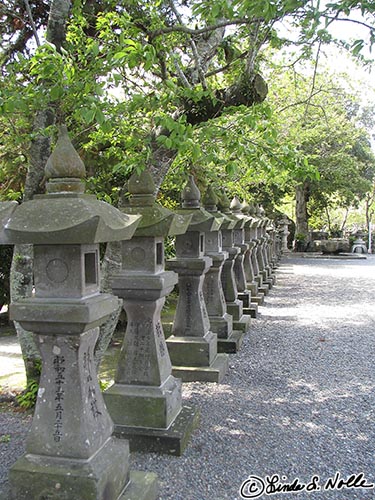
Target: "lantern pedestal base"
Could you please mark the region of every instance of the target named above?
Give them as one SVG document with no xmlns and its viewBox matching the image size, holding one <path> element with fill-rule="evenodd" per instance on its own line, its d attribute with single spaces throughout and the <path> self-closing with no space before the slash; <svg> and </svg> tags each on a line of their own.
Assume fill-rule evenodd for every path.
<svg viewBox="0 0 375 500">
<path fill-rule="evenodd" d="M 187 406 L 183 406 L 180 412 L 171 424 L 167 429 L 157 428 L 130 427 L 123 425 L 115 425 L 115 434 L 117 437 L 127 439 L 130 445 L 130 451 L 145 452 L 153 452 L 181 456 L 186 448 L 190 439 L 192 432 L 198 427 L 199 421 L 199 413 L 195 408 Z"/>
<path fill-rule="evenodd" d="M 206 382 L 212 382 L 221 383 L 228 370 L 229 366 L 228 358 L 227 354 L 218 354 L 212 364 L 206 367 L 184 366 L 172 366 L 172 372 L 175 377 L 181 378 L 183 382 L 191 382 L 195 381 Z"/>
<path fill-rule="evenodd" d="M 218 338 L 218 352 L 223 353 L 232 354 L 238 352 L 242 344 L 243 339 L 246 334 L 242 331 L 233 331 L 231 335 L 225 339 Z"/>
<path fill-rule="evenodd" d="M 32 454 L 26 454 L 18 460 L 10 470 L 11 500 L 27 500 L 41 498 L 92 500 L 100 500 L 104 498 L 111 500 L 156 500 L 158 492 L 158 486 L 156 474 L 137 472 L 128 472 L 129 453 L 127 443 L 111 436 L 100 450 L 88 460 L 77 459 L 65 457 L 61 458 Z"/>
</svg>

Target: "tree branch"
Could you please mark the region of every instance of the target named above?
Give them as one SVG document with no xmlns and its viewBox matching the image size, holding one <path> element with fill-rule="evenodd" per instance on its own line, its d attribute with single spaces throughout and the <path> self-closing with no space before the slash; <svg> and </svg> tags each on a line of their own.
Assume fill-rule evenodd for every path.
<svg viewBox="0 0 375 500">
<path fill-rule="evenodd" d="M 251 19 L 245 18 L 236 18 L 238 19 L 226 20 L 218 23 L 214 25 L 207 26 L 203 28 L 194 29 L 181 25 L 162 28 L 155 30 L 149 32 L 151 38 L 157 37 L 169 33 L 178 32 L 193 35 L 198 35 L 205 34 L 209 32 L 214 31 L 220 28 L 236 25 L 251 24 L 265 21 L 263 18 L 255 18 Z"/>
<path fill-rule="evenodd" d="M 41 45 L 40 42 L 36 27 L 33 17 L 29 2 L 28 0 L 24 0 L 25 5 L 26 9 L 32 28 L 35 40 L 38 47 Z"/>
<path fill-rule="evenodd" d="M 337 21 L 350 22 L 356 24 L 358 24 L 367 28 L 372 31 L 374 31 L 375 30 L 375 26 L 372 26 L 364 22 L 358 20 L 347 18 L 340 18 L 335 16 L 333 17 L 325 15 L 324 17 L 333 21 Z"/>
<path fill-rule="evenodd" d="M 244 52 L 234 59 L 229 63 L 224 66 L 220 67 L 207 73 L 206 74 L 207 79 L 208 77 L 213 76 L 224 71 L 225 71 L 230 68 L 233 64 L 239 60 L 246 58 L 246 57 L 248 54 L 247 50 L 246 52 Z"/>
<path fill-rule="evenodd" d="M 201 65 L 200 58 L 197 49 L 197 47 L 194 40 L 191 38 L 189 41 L 193 54 L 198 74 L 199 78 L 200 81 L 204 90 L 207 90 L 207 86 L 204 73 L 202 68 Z M 173 2 L 173 0 L 170 0 L 169 3 L 172 10 L 181 26 L 183 26 L 183 22 L 181 16 L 177 10 Z"/>
<path fill-rule="evenodd" d="M 314 92 L 317 74 L 317 71 L 319 60 L 320 51 L 322 42 L 320 40 L 318 47 L 314 68 L 313 79 L 310 94 L 307 100 L 306 105 L 306 106 L 302 122 L 305 123 L 306 121 L 308 110 L 312 96 L 313 92 Z"/>
</svg>

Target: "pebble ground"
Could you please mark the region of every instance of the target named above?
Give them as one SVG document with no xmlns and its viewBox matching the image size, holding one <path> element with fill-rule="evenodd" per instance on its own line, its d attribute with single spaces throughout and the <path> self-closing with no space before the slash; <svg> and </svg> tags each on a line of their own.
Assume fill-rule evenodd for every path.
<svg viewBox="0 0 375 500">
<path fill-rule="evenodd" d="M 177 457 L 134 453 L 131 460 L 133 469 L 156 472 L 160 482 L 160 500 L 240 500 L 244 498 L 266 498 L 278 500 L 375 500 L 375 488 L 348 488 L 325 490 L 325 485 L 330 478 L 364 474 L 356 481 L 370 486 L 375 480 L 375 255 L 362 260 L 306 259 L 291 255 L 283 258 L 277 273 L 277 282 L 259 310 L 259 317 L 255 319 L 239 353 L 230 356 L 230 370 L 222 384 L 188 383 L 183 388 L 184 404 L 195 405 L 201 411 L 201 422 L 183 456 Z M 23 452 L 24 440 L 31 418 L 11 413 L 0 413 L 0 500 L 8 498 L 7 476 L 9 467 Z M 280 475 L 280 484 L 292 483 L 296 479 L 320 490 L 308 491 L 261 494 L 262 484 L 267 485 L 266 476 Z M 251 476 L 259 478 L 252 486 L 252 494 L 248 488 L 240 494 L 241 485 Z"/>
</svg>

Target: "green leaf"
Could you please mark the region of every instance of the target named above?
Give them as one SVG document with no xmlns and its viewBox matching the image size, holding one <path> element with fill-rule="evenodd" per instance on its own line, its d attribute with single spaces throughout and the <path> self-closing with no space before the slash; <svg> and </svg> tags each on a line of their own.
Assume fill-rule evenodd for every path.
<svg viewBox="0 0 375 500">
<path fill-rule="evenodd" d="M 52 101 L 56 101 L 57 100 L 62 96 L 63 92 L 63 91 L 60 87 L 56 86 L 53 86 L 50 92 L 50 97 Z"/>
<path fill-rule="evenodd" d="M 120 52 L 115 53 L 113 57 L 113 59 L 118 60 L 120 60 L 126 58 L 128 54 L 124 51 L 120 51 Z"/>
<path fill-rule="evenodd" d="M 100 125 L 104 123 L 106 119 L 104 114 L 103 113 L 101 109 L 97 108 L 95 112 L 95 118 L 96 120 Z"/>
<path fill-rule="evenodd" d="M 96 108 L 82 108 L 79 112 L 79 113 L 83 119 L 87 124 L 91 123 L 94 119 L 96 114 Z"/>
</svg>

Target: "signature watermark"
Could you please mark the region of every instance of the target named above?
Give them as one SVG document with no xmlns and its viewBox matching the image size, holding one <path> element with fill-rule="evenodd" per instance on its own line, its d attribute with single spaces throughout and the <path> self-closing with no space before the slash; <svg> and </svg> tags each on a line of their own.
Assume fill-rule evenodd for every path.
<svg viewBox="0 0 375 500">
<path fill-rule="evenodd" d="M 367 481 L 363 472 L 357 474 L 353 474 L 345 478 L 341 476 L 339 471 L 333 476 L 322 482 L 319 475 L 314 475 L 309 482 L 303 482 L 296 478 L 289 482 L 287 476 L 280 476 L 276 474 L 262 478 L 257 476 L 249 476 L 242 484 L 240 490 L 240 497 L 243 499 L 251 499 L 260 498 L 263 496 L 271 496 L 277 494 L 288 493 L 297 494 L 302 491 L 309 492 L 323 491 L 321 492 L 336 490 L 336 491 L 354 489 L 374 489 L 375 485 Z"/>
</svg>

